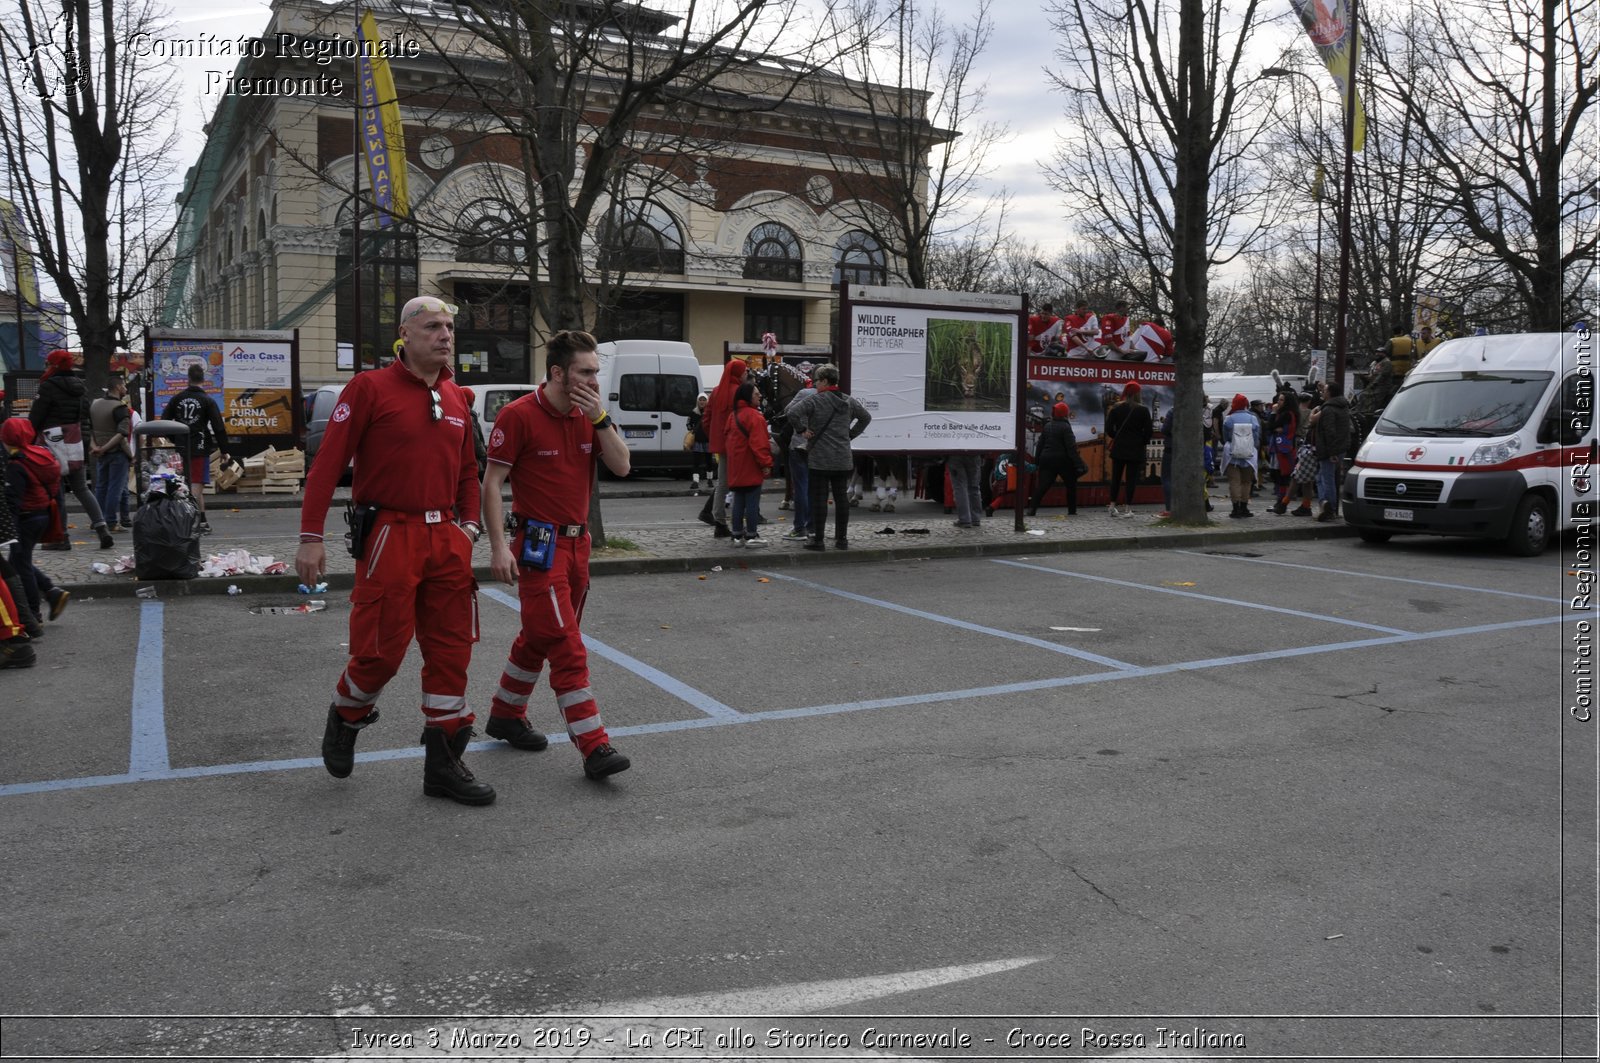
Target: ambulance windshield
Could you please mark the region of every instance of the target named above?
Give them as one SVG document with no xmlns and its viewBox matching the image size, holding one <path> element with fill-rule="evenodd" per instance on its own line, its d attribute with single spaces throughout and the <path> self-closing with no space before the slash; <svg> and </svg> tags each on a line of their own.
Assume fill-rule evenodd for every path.
<svg viewBox="0 0 1600 1063">
<path fill-rule="evenodd" d="M 1380 435 L 1471 437 L 1502 436 L 1518 432 L 1535 412 L 1540 399 L 1548 387 L 1552 374 L 1547 372 L 1468 372 L 1430 375 L 1409 379 L 1388 405 L 1373 430 Z"/>
</svg>

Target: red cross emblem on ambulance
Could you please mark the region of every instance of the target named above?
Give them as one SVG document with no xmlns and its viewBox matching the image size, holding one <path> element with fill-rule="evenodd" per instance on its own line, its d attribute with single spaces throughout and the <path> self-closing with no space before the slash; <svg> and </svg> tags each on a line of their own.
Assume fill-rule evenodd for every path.
<svg viewBox="0 0 1600 1063">
<path fill-rule="evenodd" d="M 1408 461 L 1415 462 L 1419 461 L 1425 456 L 1426 448 L 1419 446 L 1413 448 L 1407 452 L 1406 456 Z"/>
</svg>

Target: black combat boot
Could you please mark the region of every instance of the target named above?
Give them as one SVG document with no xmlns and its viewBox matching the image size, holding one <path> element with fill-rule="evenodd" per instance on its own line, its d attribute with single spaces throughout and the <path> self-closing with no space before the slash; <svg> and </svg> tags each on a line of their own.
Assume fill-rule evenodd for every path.
<svg viewBox="0 0 1600 1063">
<path fill-rule="evenodd" d="M 548 747 L 548 739 L 543 733 L 529 725 L 525 717 L 491 717 L 484 730 L 488 737 L 507 742 L 516 749 L 531 751 L 542 751 Z"/>
<path fill-rule="evenodd" d="M 444 797 L 467 805 L 488 805 L 495 800 L 495 792 L 491 786 L 477 780 L 460 758 L 474 732 L 470 727 L 462 727 L 448 740 L 441 728 L 425 727 L 421 739 L 425 752 L 423 793 L 431 797 Z"/>
<path fill-rule="evenodd" d="M 353 723 L 344 720 L 336 708 L 330 705 L 322 745 L 322 754 L 326 770 L 336 778 L 346 778 L 352 773 L 356 740 L 361 730 L 378 720 L 379 714 L 376 708 L 371 709 L 365 717 Z"/>
</svg>

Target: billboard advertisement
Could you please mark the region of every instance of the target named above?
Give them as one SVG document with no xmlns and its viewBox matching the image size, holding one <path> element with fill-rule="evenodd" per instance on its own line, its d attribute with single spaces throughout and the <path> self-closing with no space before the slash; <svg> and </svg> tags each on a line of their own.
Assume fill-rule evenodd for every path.
<svg viewBox="0 0 1600 1063">
<path fill-rule="evenodd" d="M 294 350 L 291 342 L 247 339 L 151 338 L 148 356 L 157 411 L 164 408 L 170 398 L 187 387 L 189 366 L 200 365 L 205 372 L 204 389 L 218 401 L 230 438 L 258 436 L 294 437 Z"/>
<path fill-rule="evenodd" d="M 871 412 L 873 420 L 853 445 L 860 451 L 924 452 L 985 451 L 1009 449 L 1015 440 L 1019 313 L 991 312 L 954 305 L 871 305 L 851 305 L 849 320 L 850 393 Z M 906 292 L 907 296 L 922 296 L 930 293 Z"/>
</svg>

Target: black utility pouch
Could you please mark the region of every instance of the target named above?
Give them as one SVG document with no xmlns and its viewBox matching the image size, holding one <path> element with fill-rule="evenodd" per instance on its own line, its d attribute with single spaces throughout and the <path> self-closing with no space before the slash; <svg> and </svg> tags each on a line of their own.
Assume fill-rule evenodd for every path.
<svg viewBox="0 0 1600 1063">
<path fill-rule="evenodd" d="M 370 504 L 359 504 L 352 501 L 347 504 L 345 518 L 349 530 L 345 535 L 346 546 L 352 558 L 359 560 L 364 557 L 366 542 L 377 520 L 380 510 L 378 506 Z"/>
<path fill-rule="evenodd" d="M 522 566 L 542 571 L 549 571 L 553 566 L 556 553 L 556 525 L 529 518 L 523 521 L 523 537 L 518 559 Z"/>
</svg>

